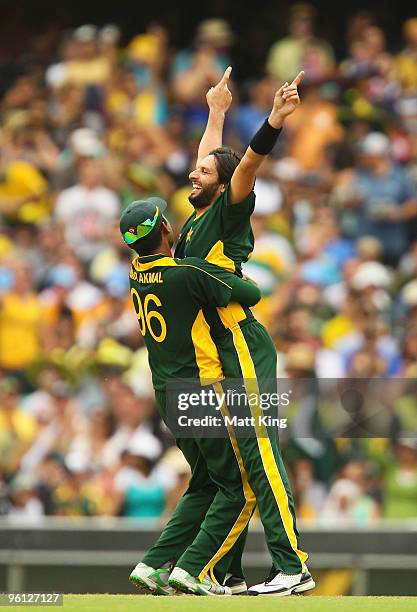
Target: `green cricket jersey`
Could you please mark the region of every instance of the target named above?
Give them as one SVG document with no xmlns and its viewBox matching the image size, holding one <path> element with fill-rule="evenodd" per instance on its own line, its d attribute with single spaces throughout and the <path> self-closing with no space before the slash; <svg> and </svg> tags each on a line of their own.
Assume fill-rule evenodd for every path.
<svg viewBox="0 0 417 612">
<path fill-rule="evenodd" d="M 148 256 L 138 257 L 133 261 L 130 273 L 131 294 L 141 331 L 148 350 L 149 363 L 152 373 L 155 390 L 164 390 L 166 381 L 172 378 L 199 378 L 203 380 L 220 380 L 224 377 L 223 370 L 217 350 L 210 336 L 210 331 L 202 312 L 203 305 L 225 307 L 234 294 L 236 299 L 248 298 L 246 303 L 253 304 L 260 299 L 259 290 L 253 285 L 239 278 L 234 274 L 197 258 L 187 258 L 180 260 L 157 254 Z M 245 293 L 242 297 L 242 287 Z M 248 289 L 251 295 L 247 296 Z"/>
<path fill-rule="evenodd" d="M 250 217 L 254 209 L 255 201 L 255 195 L 253 190 L 245 200 L 238 204 L 228 204 L 229 187 L 217 199 L 210 208 L 202 213 L 194 212 L 185 223 L 178 240 L 175 251 L 175 257 L 181 258 L 186 257 L 200 257 L 209 262 L 236 273 L 241 276 L 241 264 L 247 261 L 254 247 L 254 239 L 250 223 Z"/>
<path fill-rule="evenodd" d="M 237 204 L 228 204 L 229 186 L 213 204 L 209 209 L 202 213 L 194 212 L 184 225 L 180 234 L 175 251 L 175 257 L 181 258 L 189 256 L 200 257 L 229 271 L 241 276 L 241 264 L 249 258 L 254 246 L 254 239 L 250 222 L 250 217 L 255 207 L 255 195 L 253 191 L 241 202 Z M 255 320 L 249 308 L 233 302 L 225 308 L 217 309 L 206 307 L 203 310 L 205 318 L 210 327 L 213 339 L 222 336 L 234 325 L 243 321 L 247 322 Z"/>
</svg>

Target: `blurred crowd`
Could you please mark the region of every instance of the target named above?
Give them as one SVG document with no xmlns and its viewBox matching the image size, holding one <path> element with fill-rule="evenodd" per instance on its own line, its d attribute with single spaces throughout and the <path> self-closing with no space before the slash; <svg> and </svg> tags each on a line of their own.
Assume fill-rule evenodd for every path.
<svg viewBox="0 0 417 612">
<path fill-rule="evenodd" d="M 132 200 L 157 194 L 168 200 L 167 211 L 176 233 L 191 212 L 188 178 L 207 119 L 206 93 L 233 61 L 237 33 L 225 20 L 215 18 L 202 21 L 184 49 L 173 49 L 168 31 L 156 22 L 127 42 L 117 25 L 85 24 L 69 31 L 50 28 L 34 37 L 23 57 L 15 57 L 0 103 L 0 514 L 25 517 L 107 515 L 156 519 L 167 518 L 187 485 L 189 468 L 157 417 L 146 353 L 129 299 L 130 252 L 121 242 L 118 227 L 120 212 Z M 319 17 L 311 4 L 292 5 L 286 36 L 274 42 L 251 79 L 232 83 L 233 103 L 226 120 L 224 142 L 242 152 L 269 111 L 276 88 L 305 69 L 300 108 L 289 119 L 275 150 L 261 168 L 255 187 L 257 196 L 253 222 L 255 249 L 243 272 L 258 283 L 264 296 L 254 312 L 271 333 L 277 348 L 281 378 L 395 378 L 409 382 L 417 377 L 417 17 L 406 21 L 393 49 L 387 46 L 386 34 L 369 12 L 361 11 L 347 23 L 344 56 L 337 59 L 330 43 L 315 34 Z M 298 422 L 308 415 L 309 428 L 300 431 L 296 421 L 283 444 L 301 520 L 328 525 L 367 525 L 381 518 L 417 518 L 417 393 L 411 381 L 388 406 L 391 438 L 314 438 L 314 427 L 326 428 L 316 407 L 300 405 Z"/>
</svg>

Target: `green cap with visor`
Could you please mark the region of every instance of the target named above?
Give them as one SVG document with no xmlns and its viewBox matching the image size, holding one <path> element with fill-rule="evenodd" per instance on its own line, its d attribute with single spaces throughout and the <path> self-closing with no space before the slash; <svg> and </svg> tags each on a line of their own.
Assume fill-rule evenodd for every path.
<svg viewBox="0 0 417 612">
<path fill-rule="evenodd" d="M 124 241 L 128 246 L 133 248 L 138 241 L 149 236 L 160 228 L 163 218 L 163 213 L 167 206 L 166 201 L 158 197 L 151 197 L 146 199 L 134 201 L 123 211 L 120 221 L 120 230 Z"/>
</svg>

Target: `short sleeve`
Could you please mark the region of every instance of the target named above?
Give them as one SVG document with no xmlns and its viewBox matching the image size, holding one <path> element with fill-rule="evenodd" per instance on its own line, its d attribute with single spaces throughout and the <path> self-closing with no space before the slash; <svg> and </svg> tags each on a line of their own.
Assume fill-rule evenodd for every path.
<svg viewBox="0 0 417 612">
<path fill-rule="evenodd" d="M 252 190 L 246 198 L 236 204 L 229 204 L 229 195 L 230 187 L 227 187 L 223 193 L 221 202 L 223 219 L 227 220 L 228 219 L 234 220 L 241 219 L 249 219 L 255 208 L 255 192 Z"/>
<path fill-rule="evenodd" d="M 189 292 L 191 296 L 197 304 L 204 304 L 214 306 L 226 306 L 230 301 L 234 285 L 238 279 L 235 275 L 217 266 L 196 258 L 187 258 L 178 265 L 188 268 L 187 281 Z"/>
<path fill-rule="evenodd" d="M 229 204 L 229 186 L 222 195 L 222 199 L 220 204 L 221 208 L 221 216 L 224 234 L 229 239 L 236 235 L 241 235 L 242 229 L 250 223 L 250 217 L 255 208 L 255 192 L 252 190 L 246 198 L 237 204 Z"/>
</svg>

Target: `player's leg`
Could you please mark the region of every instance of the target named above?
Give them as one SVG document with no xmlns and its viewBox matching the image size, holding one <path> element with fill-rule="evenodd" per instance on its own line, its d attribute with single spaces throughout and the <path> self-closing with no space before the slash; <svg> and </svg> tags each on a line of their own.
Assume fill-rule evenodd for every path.
<svg viewBox="0 0 417 612">
<path fill-rule="evenodd" d="M 146 554 L 143 561 L 154 567 L 159 567 L 168 562 L 175 564 L 176 561 L 194 539 L 217 492 L 217 486 L 211 481 L 204 458 L 197 445 L 193 439 L 183 439 L 177 441 L 191 467 L 192 474 L 188 488 L 178 503 L 169 521 L 155 544 Z"/>
<path fill-rule="evenodd" d="M 171 518 L 155 544 L 148 551 L 131 573 L 130 580 L 137 586 L 164 595 L 170 595 L 174 590 L 168 586 L 168 580 L 171 569 L 176 561 L 195 538 L 217 491 L 217 486 L 211 481 L 204 458 L 196 442 L 192 439 L 179 439 L 177 443 L 189 463 L 192 474 L 188 488 L 178 504 Z M 165 415 L 165 394 L 156 392 L 158 406 L 162 419 Z"/>
<path fill-rule="evenodd" d="M 242 462 L 237 459 L 233 445 L 227 439 L 200 439 L 199 444 L 202 452 L 206 459 L 211 479 L 218 485 L 218 491 L 196 538 L 179 559 L 171 575 L 169 583 L 184 591 L 200 593 L 200 585 L 206 583 L 206 576 L 210 577 L 214 584 L 223 580 L 229 565 L 230 561 L 222 568 L 217 565 L 230 551 L 246 528 L 255 504 L 255 499 L 252 491 L 248 485 Z M 219 579 L 218 581 L 213 571 L 216 565 Z"/>
<path fill-rule="evenodd" d="M 265 426 L 259 425 L 259 417 L 262 417 L 260 394 L 276 391 L 276 351 L 269 334 L 257 323 L 231 329 L 233 343 L 248 397 L 257 397 L 258 401 L 249 403 L 249 410 L 255 422 L 254 436 L 246 438 L 238 437 L 238 444 L 248 476 L 249 483 L 255 494 L 262 522 L 264 527 L 267 544 L 273 560 L 273 574 L 295 575 L 300 582 L 304 580 L 305 564 L 308 555 L 300 549 L 292 492 L 279 449 L 278 437 L 267 430 Z M 314 586 L 312 581 L 303 585 L 303 591 Z M 284 594 L 289 594 L 293 585 L 287 588 L 283 588 Z M 282 586 L 278 585 L 275 591 L 280 591 Z"/>
<path fill-rule="evenodd" d="M 135 567 L 130 576 L 130 580 L 139 587 L 144 588 L 163 595 L 173 594 L 173 590 L 168 584 L 169 575 L 177 560 L 195 538 L 217 491 L 217 486 L 210 480 L 205 462 L 196 444 L 192 439 L 180 440 L 180 446 L 190 464 L 192 471 L 189 487 L 177 505 L 172 516 L 156 542 L 147 552 L 139 564 Z"/>
</svg>

